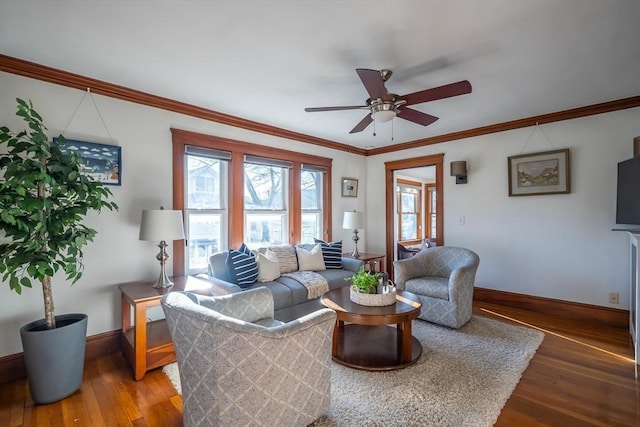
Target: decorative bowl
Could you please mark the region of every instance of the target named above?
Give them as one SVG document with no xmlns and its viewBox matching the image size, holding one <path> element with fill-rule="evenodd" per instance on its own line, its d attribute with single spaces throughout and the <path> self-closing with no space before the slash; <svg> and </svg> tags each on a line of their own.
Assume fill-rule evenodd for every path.
<svg viewBox="0 0 640 427">
<path fill-rule="evenodd" d="M 396 288 L 392 286 L 385 286 L 387 292 L 381 293 L 371 294 L 361 293 L 351 288 L 350 289 L 350 297 L 351 301 L 357 304 L 368 306 L 386 306 L 394 304 L 396 301 Z"/>
</svg>

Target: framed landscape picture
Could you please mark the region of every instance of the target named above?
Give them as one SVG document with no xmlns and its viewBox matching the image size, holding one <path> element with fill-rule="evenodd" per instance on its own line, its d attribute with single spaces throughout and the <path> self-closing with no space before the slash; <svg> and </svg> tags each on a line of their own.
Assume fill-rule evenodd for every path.
<svg viewBox="0 0 640 427">
<path fill-rule="evenodd" d="M 81 160 L 83 164 L 82 172 L 85 174 L 106 185 L 121 185 L 121 175 L 122 171 L 121 158 L 121 147 L 117 146 L 66 139 L 66 143 L 60 146 L 63 152 L 71 151 L 76 153 Z M 58 142 L 58 138 L 54 138 L 54 142 Z"/>
<path fill-rule="evenodd" d="M 358 180 L 351 178 L 342 178 L 342 197 L 357 197 L 358 185 Z"/>
<path fill-rule="evenodd" d="M 509 196 L 520 196 L 535 195 L 558 194 L 570 193 L 570 172 L 569 149 L 562 149 L 560 150 L 526 154 L 508 157 L 508 166 Z"/>
</svg>

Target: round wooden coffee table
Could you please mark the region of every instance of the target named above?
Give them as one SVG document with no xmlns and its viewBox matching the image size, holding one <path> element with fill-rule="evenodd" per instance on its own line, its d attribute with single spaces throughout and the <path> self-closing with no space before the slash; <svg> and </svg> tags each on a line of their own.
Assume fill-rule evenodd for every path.
<svg viewBox="0 0 640 427">
<path fill-rule="evenodd" d="M 374 307 L 357 304 L 351 301 L 349 287 L 343 287 L 326 293 L 320 298 L 323 305 L 336 311 L 337 317 L 333 334 L 332 357 L 335 362 L 354 368 L 372 371 L 392 370 L 406 367 L 414 363 L 422 354 L 422 345 L 412 334 L 412 320 L 417 318 L 420 312 L 421 304 L 415 295 L 407 291 L 397 291 L 396 303 L 388 306 Z"/>
</svg>

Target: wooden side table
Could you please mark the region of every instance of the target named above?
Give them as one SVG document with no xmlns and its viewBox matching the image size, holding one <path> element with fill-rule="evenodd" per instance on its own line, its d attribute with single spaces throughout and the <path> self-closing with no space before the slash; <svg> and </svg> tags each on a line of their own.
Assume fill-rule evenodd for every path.
<svg viewBox="0 0 640 427">
<path fill-rule="evenodd" d="M 366 270 L 374 272 L 385 272 L 385 255 L 383 254 L 364 253 L 360 253 L 360 257 L 357 258 L 353 257 L 351 253 L 343 253 L 342 256 L 346 258 L 358 259 L 364 262 L 365 268 Z"/>
<path fill-rule="evenodd" d="M 211 295 L 222 293 L 210 281 L 193 276 L 173 277 L 174 286 L 167 289 L 154 289 L 151 283 L 139 281 L 124 283 L 117 285 L 121 292 L 122 318 L 122 328 L 121 345 L 123 354 L 132 367 L 135 380 L 141 380 L 147 371 L 175 361 L 175 352 L 168 328 L 164 319 L 147 322 L 147 310 L 152 307 L 159 306 L 162 296 L 168 292 L 177 291 L 187 291 Z M 134 325 L 131 321 L 131 307 L 133 307 L 134 319 Z"/>
</svg>

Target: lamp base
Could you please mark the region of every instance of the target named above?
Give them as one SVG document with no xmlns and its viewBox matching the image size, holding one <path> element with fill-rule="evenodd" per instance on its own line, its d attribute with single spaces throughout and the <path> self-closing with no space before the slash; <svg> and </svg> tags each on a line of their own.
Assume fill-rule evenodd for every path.
<svg viewBox="0 0 640 427">
<path fill-rule="evenodd" d="M 165 265 L 170 256 L 166 251 L 167 244 L 163 239 L 158 245 L 161 251 L 157 254 L 156 258 L 160 263 L 161 268 L 160 275 L 158 279 L 152 287 L 158 289 L 168 288 L 174 285 L 166 274 Z"/>
<path fill-rule="evenodd" d="M 352 239 L 354 242 L 355 247 L 354 250 L 351 255 L 354 258 L 359 258 L 360 256 L 360 252 L 359 254 L 357 244 L 359 239 L 358 234 L 358 229 L 354 230 L 354 235 L 352 238 Z"/>
<path fill-rule="evenodd" d="M 169 288 L 173 286 L 174 285 L 172 281 L 168 277 L 163 269 L 158 279 L 154 284 L 152 287 L 158 289 Z"/>
</svg>

